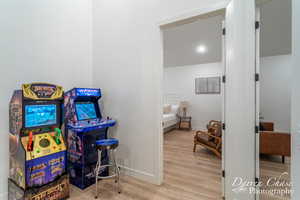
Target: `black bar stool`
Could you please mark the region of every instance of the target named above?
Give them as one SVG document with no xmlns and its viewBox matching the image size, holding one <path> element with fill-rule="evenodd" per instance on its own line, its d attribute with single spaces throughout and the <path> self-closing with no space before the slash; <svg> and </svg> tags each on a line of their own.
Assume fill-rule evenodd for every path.
<svg viewBox="0 0 300 200">
<path fill-rule="evenodd" d="M 118 183 L 118 192 L 121 193 L 120 182 L 120 171 L 118 165 L 116 161 L 115 155 L 115 151 L 118 146 L 119 142 L 118 140 L 114 138 L 109 138 L 111 139 L 105 139 L 96 141 L 96 146 L 98 153 L 98 159 L 95 170 L 96 188 L 95 190 L 96 194 L 95 198 L 98 198 L 98 179 L 104 179 L 115 178 L 115 182 Z M 101 155 L 103 150 L 107 150 L 109 154 L 109 158 L 111 157 L 112 162 L 108 162 L 110 163 L 106 165 L 101 165 Z M 110 175 L 106 176 L 100 176 L 101 171 L 104 169 L 108 167 L 112 167 L 114 168 L 114 172 Z"/>
</svg>

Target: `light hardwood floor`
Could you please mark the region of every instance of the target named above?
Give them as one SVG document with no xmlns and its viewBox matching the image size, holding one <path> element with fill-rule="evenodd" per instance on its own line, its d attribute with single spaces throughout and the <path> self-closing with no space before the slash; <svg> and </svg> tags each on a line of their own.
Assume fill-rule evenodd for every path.
<svg viewBox="0 0 300 200">
<path fill-rule="evenodd" d="M 98 199 L 105 200 L 109 199 L 114 200 L 190 200 L 216 200 L 221 199 L 221 161 L 215 155 L 198 145 L 196 153 L 192 153 L 193 141 L 193 132 L 179 131 L 175 130 L 164 135 L 164 183 L 160 186 L 153 185 L 124 175 L 121 177 L 122 193 L 118 195 L 115 183 L 111 180 L 102 181 L 99 185 L 100 194 Z M 94 186 L 92 186 L 83 191 L 72 186 L 71 189 L 71 200 L 89 200 L 94 199 Z M 266 161 L 263 165 L 266 169 L 263 173 L 272 174 L 273 171 L 280 171 L 280 166 L 275 166 L 276 170 Z M 264 199 L 276 199 L 274 198 L 264 197 Z"/>
<path fill-rule="evenodd" d="M 261 181 L 265 184 L 263 185 L 267 185 L 269 179 L 271 184 L 275 183 L 275 178 L 280 182 L 278 183 L 289 182 L 290 182 L 290 158 L 286 158 L 286 160 L 285 164 L 281 163 L 281 157 L 277 156 L 262 156 L 260 163 L 260 175 Z M 270 200 L 268 199 L 277 200 L 286 200 L 290 199 L 290 195 L 284 195 L 276 194 L 272 196 L 272 195 L 261 194 L 261 200 Z M 260 189 L 264 189 L 268 191 L 274 189 L 278 191 L 280 189 L 285 189 L 290 190 L 290 187 L 269 187 L 265 186 Z M 288 174 L 283 174 L 283 173 L 287 173 Z"/>
</svg>

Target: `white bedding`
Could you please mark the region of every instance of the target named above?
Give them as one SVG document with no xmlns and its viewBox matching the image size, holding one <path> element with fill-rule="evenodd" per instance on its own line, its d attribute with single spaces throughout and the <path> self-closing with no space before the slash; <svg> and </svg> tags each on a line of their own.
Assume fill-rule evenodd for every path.
<svg viewBox="0 0 300 200">
<path fill-rule="evenodd" d="M 163 128 L 167 128 L 172 126 L 178 123 L 176 122 L 178 121 L 176 115 L 177 114 L 164 114 L 163 117 Z"/>
<path fill-rule="evenodd" d="M 175 120 L 177 119 L 176 114 L 164 114 L 163 117 L 163 122 L 165 122 Z"/>
<path fill-rule="evenodd" d="M 178 111 L 179 107 L 178 105 L 171 105 L 171 112 L 169 113 L 163 114 L 163 127 L 164 129 L 172 126 L 176 125 L 178 121 L 177 116 Z"/>
</svg>

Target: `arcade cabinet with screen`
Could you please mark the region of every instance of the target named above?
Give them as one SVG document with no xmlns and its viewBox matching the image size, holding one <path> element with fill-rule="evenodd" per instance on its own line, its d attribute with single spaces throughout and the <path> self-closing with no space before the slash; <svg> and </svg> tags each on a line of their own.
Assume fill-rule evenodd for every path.
<svg viewBox="0 0 300 200">
<path fill-rule="evenodd" d="M 97 140 L 107 138 L 107 134 L 108 128 L 115 125 L 117 121 L 107 118 L 102 118 L 102 117 L 98 101 L 101 97 L 101 89 L 85 88 L 75 88 L 65 93 L 65 100 L 64 104 L 65 106 L 66 134 L 68 149 L 67 155 L 68 163 L 68 168 L 70 179 L 70 183 L 82 189 L 83 189 L 95 183 L 95 176 L 94 171 L 98 158 L 97 151 L 95 145 Z M 108 164 L 108 156 L 106 150 L 102 154 L 102 164 Z M 108 169 L 102 171 L 102 175 L 108 175 Z"/>
<path fill-rule="evenodd" d="M 66 172 L 66 147 L 61 130 L 62 124 L 62 113 L 63 89 L 59 86 L 41 83 L 35 83 L 31 84 L 24 84 L 21 90 L 14 91 L 9 107 L 10 151 L 8 190 L 8 200 L 61 200 L 69 197 L 69 181 Z"/>
</svg>

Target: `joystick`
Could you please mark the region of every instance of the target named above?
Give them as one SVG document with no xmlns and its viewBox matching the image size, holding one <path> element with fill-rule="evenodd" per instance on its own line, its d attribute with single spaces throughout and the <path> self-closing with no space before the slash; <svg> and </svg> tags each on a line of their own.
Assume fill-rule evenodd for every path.
<svg viewBox="0 0 300 200">
<path fill-rule="evenodd" d="M 27 146 L 27 150 L 29 151 L 33 151 L 33 134 L 31 130 L 29 133 L 29 138 Z"/>
<path fill-rule="evenodd" d="M 56 143 L 57 144 L 61 144 L 60 138 L 61 134 L 61 130 L 58 128 L 54 128 L 54 131 L 57 133 L 54 135 L 54 139 Z"/>
</svg>

